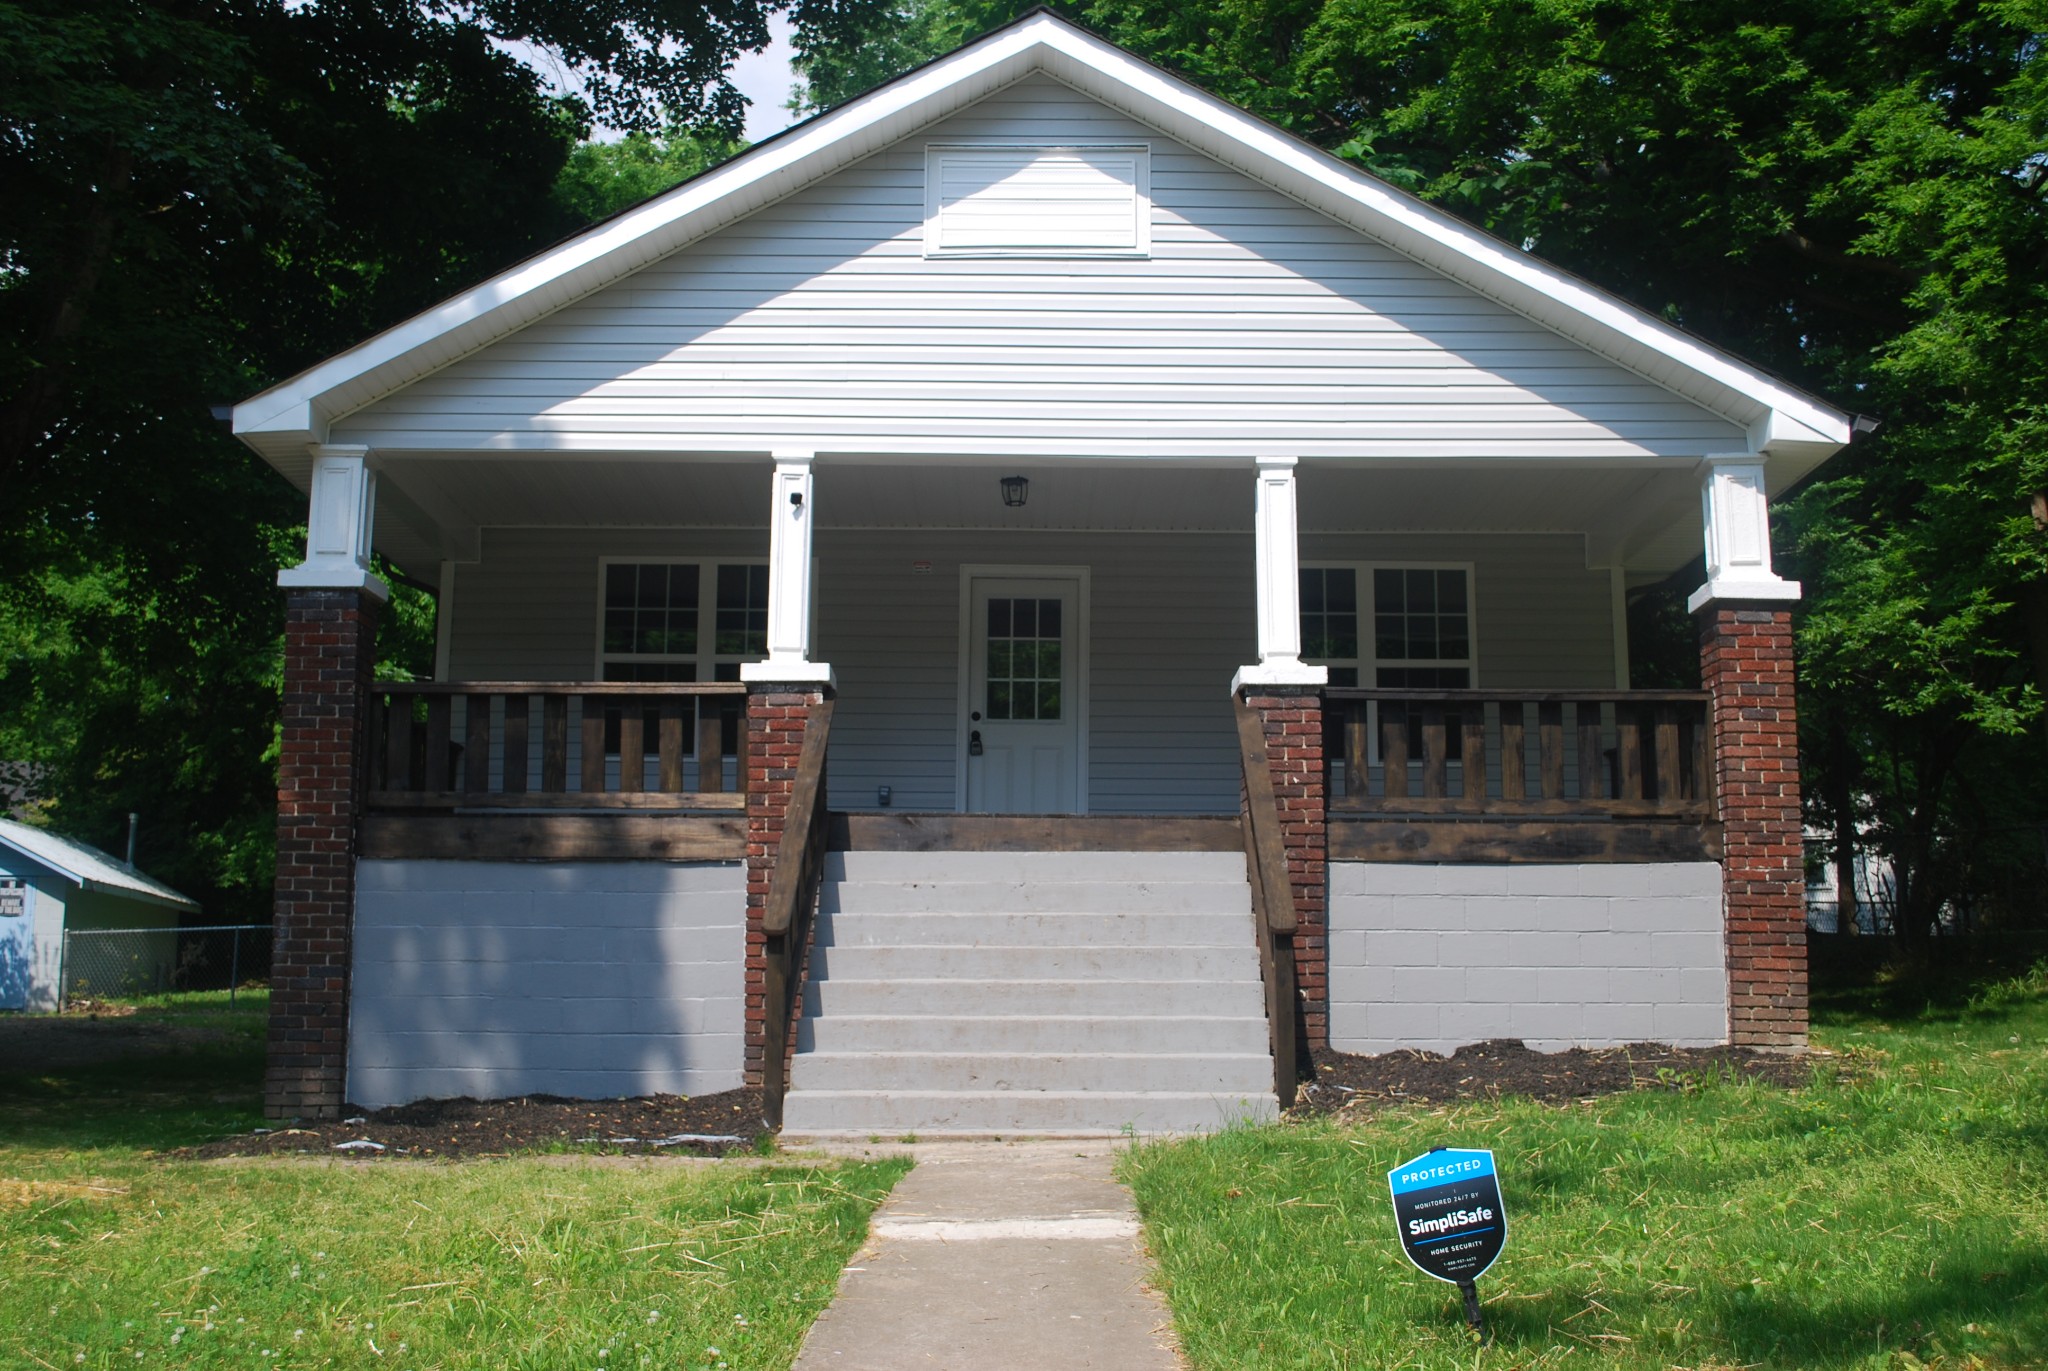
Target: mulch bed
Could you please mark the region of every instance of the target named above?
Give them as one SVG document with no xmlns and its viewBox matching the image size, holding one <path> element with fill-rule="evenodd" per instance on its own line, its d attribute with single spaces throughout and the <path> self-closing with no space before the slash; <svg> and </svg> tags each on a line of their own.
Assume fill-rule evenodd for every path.
<svg viewBox="0 0 2048 1371">
<path fill-rule="evenodd" d="M 464 1158 L 570 1148 L 612 1154 L 719 1156 L 749 1149 L 761 1131 L 762 1099 L 758 1089 L 742 1089 L 695 1097 L 666 1096 L 594 1101 L 541 1096 L 485 1101 L 464 1098 L 425 1101 L 373 1111 L 352 1112 L 342 1121 L 258 1131 L 179 1151 L 177 1155 L 200 1158 L 315 1155 L 362 1160 L 389 1158 Z"/>
<path fill-rule="evenodd" d="M 1735 1047 L 1684 1049 L 1654 1044 L 1541 1053 L 1513 1040 L 1496 1040 L 1460 1048 L 1452 1057 L 1410 1052 L 1365 1056 L 1326 1051 L 1315 1055 L 1315 1079 L 1303 1085 L 1295 1114 L 1325 1114 L 1392 1104 L 1488 1100 L 1511 1095 L 1553 1103 L 1644 1089 L 1682 1089 L 1706 1076 L 1727 1075 L 1788 1087 L 1806 1084 L 1812 1072 L 1811 1058 Z"/>
</svg>

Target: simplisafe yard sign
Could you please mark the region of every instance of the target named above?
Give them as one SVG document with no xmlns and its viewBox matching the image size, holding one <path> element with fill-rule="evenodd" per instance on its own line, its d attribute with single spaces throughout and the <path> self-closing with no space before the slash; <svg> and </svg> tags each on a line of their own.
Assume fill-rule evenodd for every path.
<svg viewBox="0 0 2048 1371">
<path fill-rule="evenodd" d="M 1507 1225 L 1491 1150 L 1436 1148 L 1391 1170 L 1388 1175 L 1395 1217 L 1403 1248 L 1410 1261 L 1429 1276 L 1458 1285 L 1465 1296 L 1467 1322 L 1483 1336 L 1474 1281 L 1494 1263 L 1504 1248 Z"/>
</svg>

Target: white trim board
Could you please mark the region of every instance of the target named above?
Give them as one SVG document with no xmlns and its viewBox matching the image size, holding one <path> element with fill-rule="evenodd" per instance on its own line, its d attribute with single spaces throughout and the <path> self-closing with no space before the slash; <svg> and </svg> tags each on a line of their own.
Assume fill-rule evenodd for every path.
<svg viewBox="0 0 2048 1371">
<path fill-rule="evenodd" d="M 1505 306 L 1748 430 L 1751 448 L 1771 454 L 1773 490 L 1797 480 L 1850 439 L 1849 416 L 1613 297 L 1482 232 L 1046 12 L 1037 10 L 1005 28 L 761 145 L 735 160 L 598 225 L 236 406 L 234 431 L 294 481 L 306 484 L 308 444 L 323 441 L 330 423 L 683 247 L 1037 71 L 1047 74 Z"/>
</svg>

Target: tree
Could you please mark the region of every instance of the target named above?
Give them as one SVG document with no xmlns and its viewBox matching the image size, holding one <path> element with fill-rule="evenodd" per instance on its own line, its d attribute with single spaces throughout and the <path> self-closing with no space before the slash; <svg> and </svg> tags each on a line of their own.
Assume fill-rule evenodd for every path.
<svg viewBox="0 0 2048 1371">
<path fill-rule="evenodd" d="M 208 413 L 417 311 L 582 224 L 581 206 L 553 195 L 557 178 L 593 114 L 629 130 L 691 125 L 735 132 L 744 105 L 721 74 L 739 50 L 767 43 L 766 16 L 787 0 L 598 0 L 540 5 L 503 0 L 0 0 L 0 415 L 0 761 L 29 768 L 46 822 L 85 840 L 116 845 L 127 809 L 144 810 L 144 863 L 221 911 L 254 914 L 265 905 L 281 609 L 274 571 L 295 558 L 305 501 L 231 438 Z M 581 96 L 561 97 L 505 50 L 509 42 L 549 51 L 581 82 Z M 796 12 L 821 33 L 859 16 L 862 0 L 801 0 Z M 403 654 L 417 652 L 418 593 L 405 589 L 386 636 Z"/>
</svg>

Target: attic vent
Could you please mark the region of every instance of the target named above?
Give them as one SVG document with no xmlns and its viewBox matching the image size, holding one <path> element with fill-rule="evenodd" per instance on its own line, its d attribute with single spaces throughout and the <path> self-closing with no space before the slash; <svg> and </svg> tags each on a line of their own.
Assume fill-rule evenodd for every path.
<svg viewBox="0 0 2048 1371">
<path fill-rule="evenodd" d="M 1149 149 L 1143 145 L 1103 146 L 930 145 L 927 149 L 925 256 L 1148 256 L 1150 247 Z"/>
</svg>

